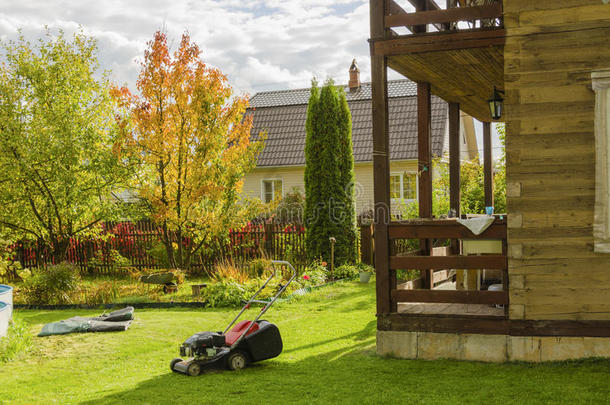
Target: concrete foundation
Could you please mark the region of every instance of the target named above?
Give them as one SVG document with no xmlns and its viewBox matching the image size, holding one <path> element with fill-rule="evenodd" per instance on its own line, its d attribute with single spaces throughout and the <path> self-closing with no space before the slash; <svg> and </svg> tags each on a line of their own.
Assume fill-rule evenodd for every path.
<svg viewBox="0 0 610 405">
<path fill-rule="evenodd" d="M 423 332 L 411 332 L 377 331 L 377 354 L 410 359 L 452 359 L 491 362 L 520 361 L 536 362 L 551 361 L 597 357 L 610 357 L 610 338 L 584 337 L 524 337 L 499 335 L 435 333 Z"/>
</svg>

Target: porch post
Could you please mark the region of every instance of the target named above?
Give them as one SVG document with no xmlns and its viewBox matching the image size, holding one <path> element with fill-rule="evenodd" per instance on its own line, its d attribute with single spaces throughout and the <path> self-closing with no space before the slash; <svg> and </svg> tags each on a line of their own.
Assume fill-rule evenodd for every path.
<svg viewBox="0 0 610 405">
<path fill-rule="evenodd" d="M 431 95 L 429 83 L 417 83 L 417 106 L 418 128 L 418 174 L 419 194 L 418 198 L 419 204 L 419 218 L 432 218 L 432 190 L 431 157 Z M 431 289 L 433 286 L 433 279 L 432 270 L 421 270 L 422 287 Z M 431 251 L 431 239 L 420 240 L 420 245 L 421 255 L 430 255 Z"/>
<path fill-rule="evenodd" d="M 449 135 L 449 167 L 450 209 L 454 210 L 458 218 L 460 215 L 460 131 L 460 107 L 458 103 L 448 103 Z M 459 254 L 458 240 L 452 240 L 451 244 L 452 254 Z"/>
<path fill-rule="evenodd" d="M 485 206 L 493 206 L 494 202 L 493 197 L 493 175 L 492 160 L 491 137 L 491 122 L 483 122 L 483 143 L 484 165 L 484 186 L 485 202 Z"/>
<path fill-rule="evenodd" d="M 372 118 L 373 145 L 374 209 L 374 243 L 375 255 L 377 314 L 386 314 L 397 311 L 391 300 L 391 289 L 395 288 L 396 282 L 395 272 L 391 272 L 389 268 L 389 242 L 388 225 L 390 218 L 389 165 L 389 132 L 387 86 L 387 58 L 383 56 L 376 56 L 373 52 L 374 41 L 386 38 L 386 31 L 384 26 L 385 6 L 385 0 L 370 0 L 371 58 Z"/>
</svg>

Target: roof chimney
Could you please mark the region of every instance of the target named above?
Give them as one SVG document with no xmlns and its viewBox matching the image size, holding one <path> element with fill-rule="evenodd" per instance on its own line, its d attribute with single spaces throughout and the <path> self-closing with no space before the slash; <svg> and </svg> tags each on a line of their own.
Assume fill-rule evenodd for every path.
<svg viewBox="0 0 610 405">
<path fill-rule="evenodd" d="M 361 85 L 360 80 L 360 71 L 357 65 L 356 60 L 355 58 L 354 58 L 350 67 L 349 72 L 349 82 L 348 84 L 350 91 L 354 91 L 359 89 Z"/>
</svg>

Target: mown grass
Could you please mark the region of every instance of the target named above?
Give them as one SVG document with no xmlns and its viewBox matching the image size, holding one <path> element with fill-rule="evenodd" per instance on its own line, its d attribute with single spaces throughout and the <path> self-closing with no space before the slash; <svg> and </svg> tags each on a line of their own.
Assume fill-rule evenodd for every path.
<svg viewBox="0 0 610 405">
<path fill-rule="evenodd" d="M 158 404 L 229 403 L 283 404 L 292 403 L 398 404 L 419 403 L 441 404 L 450 403 L 494 404 L 516 403 L 607 403 L 610 396 L 610 361 L 602 360 L 540 364 L 489 364 L 473 362 L 402 360 L 380 357 L 375 354 L 374 286 L 349 282 L 323 288 L 303 297 L 273 307 L 265 317 L 279 326 L 284 340 L 284 351 L 280 357 L 254 365 L 240 372 L 213 372 L 194 378 L 169 372 L 168 362 L 177 355 L 177 346 L 192 333 L 203 330 L 219 330 L 235 315 L 235 310 L 137 310 L 135 322 L 127 332 L 57 336 L 35 339 L 34 348 L 28 355 L 1 365 L 0 403 L 80 403 L 95 404 L 118 403 Z M 17 311 L 17 317 L 30 323 L 32 333 L 38 332 L 42 324 L 80 314 L 95 314 L 96 311 L 31 311 Z"/>
</svg>

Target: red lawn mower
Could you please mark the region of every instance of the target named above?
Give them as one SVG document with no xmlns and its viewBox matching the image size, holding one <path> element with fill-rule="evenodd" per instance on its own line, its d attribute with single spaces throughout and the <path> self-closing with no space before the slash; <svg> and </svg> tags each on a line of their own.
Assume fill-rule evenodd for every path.
<svg viewBox="0 0 610 405">
<path fill-rule="evenodd" d="M 176 358 L 171 361 L 170 366 L 172 371 L 193 376 L 199 375 L 204 369 L 219 368 L 227 368 L 231 370 L 239 370 L 245 368 L 248 364 L 276 357 L 282 352 L 283 346 L 281 336 L 277 326 L 265 320 L 259 320 L 296 277 L 296 271 L 290 263 L 285 261 L 272 261 L 273 273 L 260 288 L 244 305 L 239 313 L 232 321 L 223 332 L 199 332 L 190 337 L 180 347 L 180 355 L 191 359 Z M 258 295 L 276 275 L 276 265 L 285 266 L 291 271 L 291 276 L 287 281 L 269 301 L 255 300 Z M 263 304 L 262 309 L 253 321 L 244 320 L 236 324 L 235 323 L 251 304 Z"/>
</svg>

